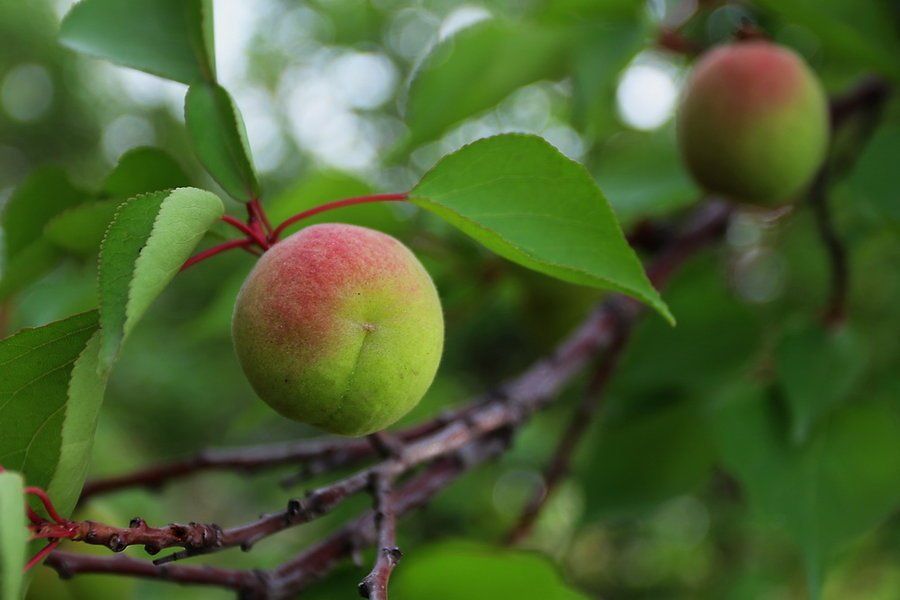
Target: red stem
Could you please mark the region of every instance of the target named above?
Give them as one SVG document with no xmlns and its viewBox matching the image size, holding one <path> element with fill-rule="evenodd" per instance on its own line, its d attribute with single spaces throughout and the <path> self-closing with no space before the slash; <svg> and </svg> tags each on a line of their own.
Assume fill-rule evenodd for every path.
<svg viewBox="0 0 900 600">
<path fill-rule="evenodd" d="M 249 204 L 249 207 L 262 224 L 267 235 L 271 235 L 273 230 L 272 226 L 265 211 L 257 199 L 253 199 Z"/>
<path fill-rule="evenodd" d="M 268 249 L 269 244 L 264 233 L 260 229 L 244 223 L 235 217 L 228 215 L 223 215 L 222 221 L 231 225 L 243 233 L 264 250 Z M 251 224 L 253 221 L 253 215 L 251 211 Z"/>
<path fill-rule="evenodd" d="M 59 515 L 46 492 L 40 488 L 32 486 L 24 487 L 24 493 L 33 495 L 39 498 L 46 510 L 49 516 L 55 521 L 60 524 L 65 524 L 69 522 Z"/>
<path fill-rule="evenodd" d="M 182 266 L 180 271 L 183 271 L 195 264 L 207 259 L 218 254 L 234 248 L 249 247 L 255 243 L 254 239 L 245 238 L 243 239 L 231 240 L 218 245 L 201 252 L 187 260 Z"/>
<path fill-rule="evenodd" d="M 48 544 L 41 550 L 33 556 L 25 566 L 22 572 L 26 572 L 39 563 L 45 558 L 60 544 L 61 540 L 54 540 Z"/>
<path fill-rule="evenodd" d="M 403 193 L 372 195 L 349 198 L 327 203 L 313 208 L 290 217 L 280 224 L 273 232 L 271 238 L 273 241 L 277 241 L 284 230 L 291 225 L 301 220 L 323 212 L 343 207 L 367 203 L 391 201 L 406 201 L 409 194 Z"/>
</svg>

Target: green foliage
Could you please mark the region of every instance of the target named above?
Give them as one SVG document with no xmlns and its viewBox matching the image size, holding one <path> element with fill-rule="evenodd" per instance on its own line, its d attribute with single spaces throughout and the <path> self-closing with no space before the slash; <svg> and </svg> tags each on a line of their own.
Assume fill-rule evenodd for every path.
<svg viewBox="0 0 900 600">
<path fill-rule="evenodd" d="M 894 123 L 878 129 L 869 143 L 863 151 L 851 175 L 845 183 L 853 202 L 861 204 L 873 211 L 878 219 L 883 219 L 895 227 L 900 227 L 900 205 L 897 201 L 896 189 L 891 179 L 885 176 L 893 167 L 896 157 L 900 151 L 900 124 Z"/>
<path fill-rule="evenodd" d="M 313 434 L 254 400 L 228 339 L 235 296 L 255 258 L 245 252 L 229 252 L 168 281 L 223 208 L 203 191 L 164 191 L 198 184 L 199 160 L 228 195 L 242 201 L 261 196 L 273 223 L 331 200 L 408 189 L 446 148 L 505 131 L 540 133 L 585 166 L 586 172 L 534 137 L 504 136 L 479 141 L 443 159 L 412 193 L 423 212 L 403 203 L 362 204 L 320 214 L 287 230 L 334 220 L 395 234 L 420 257 L 439 288 L 447 324 L 446 350 L 436 384 L 401 426 L 414 425 L 482 392 L 540 358 L 609 291 L 622 290 L 663 307 L 621 235 L 646 218 L 677 222 L 701 194 L 682 167 L 670 121 L 650 131 L 633 130 L 620 81 L 634 66 L 682 82 L 696 58 L 661 50 L 655 43 L 665 23 L 699 46 L 726 43 L 745 19 L 804 56 L 834 97 L 872 72 L 898 79 L 897 13 L 890 0 L 798 0 L 687 4 L 638 0 L 313 0 L 301 3 L 223 3 L 229 48 L 243 47 L 246 56 L 221 61 L 240 96 L 263 171 L 255 173 L 240 112 L 215 77 L 211 3 L 204 0 L 82 0 L 61 23 L 62 43 L 72 49 L 188 84 L 184 123 L 164 81 L 118 77 L 59 44 L 57 1 L 0 2 L 0 194 L 3 260 L 0 275 L 0 336 L 37 324 L 0 342 L 0 465 L 24 470 L 27 483 L 48 486 L 57 505 L 69 511 L 82 485 L 109 369 L 117 355 L 90 469 L 94 476 L 112 475 L 207 447 L 296 440 Z M 638 322 L 569 479 L 556 491 L 527 545 L 546 557 L 494 548 L 528 495 L 583 386 L 574 381 L 554 408 L 531 421 L 504 459 L 476 470 L 399 524 L 404 557 L 391 582 L 398 598 L 564 598 L 803 597 L 802 562 L 813 587 L 829 600 L 897 597 L 898 422 L 899 218 L 893 168 L 900 149 L 900 109 L 894 93 L 884 112 L 850 118 L 833 140 L 828 196 L 837 235 L 849 251 L 848 323 L 831 331 L 818 325 L 829 283 L 829 260 L 806 204 L 779 216 L 740 208 L 724 242 L 681 268 L 664 293 L 678 328 L 652 317 Z M 79 515 L 122 525 L 136 513 L 157 524 L 184 517 L 232 525 L 285 502 L 276 474 L 252 480 L 228 475 L 191 478 L 157 496 L 137 492 L 109 498 L 114 511 Z M 219 598 L 220 591 L 98 575 L 62 582 L 50 569 L 37 569 L 30 590 L 32 598 Z M 362 497 L 345 512 L 258 545 L 252 553 L 223 553 L 204 560 L 240 569 L 278 564 L 369 501 Z M 0 475 L 0 585 L 5 599 L 24 562 L 21 498 Z M 348 597 L 366 569 L 347 565 L 309 590 L 310 597 Z M 54 321 L 96 306 L 96 255 L 120 204 L 101 257 L 102 335 L 94 312 Z M 17 117 L 22 100 L 47 108 L 32 120 Z M 484 544 L 436 544 L 449 536 L 464 536 Z M 478 11 L 483 6 L 490 18 L 456 30 Z M 373 56 L 388 72 L 360 72 Z M 647 103 L 667 94 L 647 83 Z M 161 149 L 142 148 L 115 155 L 135 143 L 153 143 Z M 557 565 L 584 597 L 562 584 Z M 209 236 L 235 235 L 219 223 Z"/>
<path fill-rule="evenodd" d="M 190 180 L 178 163 L 167 153 L 157 148 L 147 147 L 140 147 L 129 151 L 121 156 L 115 168 L 108 174 L 101 187 L 100 194 L 105 197 L 124 199 L 143 193 L 189 186 Z"/>
<path fill-rule="evenodd" d="M 20 474 L 7 471 L 0 473 L 0 597 L 10 600 L 20 598 L 23 586 L 23 568 L 26 563 L 26 553 L 30 534 L 27 528 L 25 513 L 25 502 L 23 480 Z"/>
<path fill-rule="evenodd" d="M 650 304 L 668 320 L 674 321 L 666 306 L 648 280 L 639 261 L 626 242 L 613 213 L 602 194 L 583 167 L 567 158 L 545 141 L 537 137 L 509 134 L 478 141 L 444 158 L 424 176 L 410 193 L 413 202 L 437 214 L 503 257 L 534 270 L 574 283 L 624 292 Z"/>
<path fill-rule="evenodd" d="M 0 391 L 0 461 L 5 467 L 22 472 L 30 484 L 49 488 L 57 507 L 66 514 L 73 508 L 85 476 L 104 383 L 96 371 L 97 329 L 97 315 L 96 311 L 75 316 L 35 329 L 26 329 L 0 342 L 0 363 L 5 367 Z"/>
<path fill-rule="evenodd" d="M 411 131 L 404 148 L 412 148 L 436 138 L 454 124 L 489 109 L 517 89 L 526 84 L 545 79 L 557 79 L 563 75 L 568 49 L 568 38 L 563 31 L 526 24 L 488 20 L 464 29 L 436 46 L 415 73 L 409 88 L 406 104 L 406 121 Z M 460 96 L 462 88 L 470 92 Z"/>
<path fill-rule="evenodd" d="M 896 9 L 879 1 L 859 2 L 851 0 L 757 0 L 758 4 L 785 20 L 807 28 L 818 35 L 824 45 L 842 59 L 852 61 L 855 67 L 874 68 L 895 78 L 900 77 L 900 68 L 896 60 L 900 47 L 891 11 Z"/>
<path fill-rule="evenodd" d="M 678 153 L 672 128 L 667 127 L 653 132 L 623 132 L 606 142 L 600 153 L 595 175 L 602 190 L 608 199 L 623 227 L 645 218 L 659 217 L 695 203 L 701 196 L 700 190 L 686 172 Z M 653 178 L 647 178 L 646 164 L 653 164 Z"/>
<path fill-rule="evenodd" d="M 587 517 L 591 519 L 640 513 L 672 497 L 697 491 L 708 479 L 715 457 L 712 434 L 697 403 L 682 402 L 659 409 L 622 416 L 605 422 L 588 450 L 589 459 L 579 472 L 586 484 Z"/>
<path fill-rule="evenodd" d="M 816 423 L 842 402 L 848 400 L 859 384 L 867 361 L 866 350 L 853 329 L 846 325 L 835 329 L 828 329 L 818 324 L 797 323 L 786 331 L 780 340 L 775 351 L 776 369 L 780 386 L 791 415 L 791 437 L 796 443 L 805 442 Z"/>
<path fill-rule="evenodd" d="M 429 598 L 435 600 L 461 600 L 465 598 L 490 598 L 507 596 L 521 598 L 539 598 L 543 600 L 578 600 L 586 597 L 566 586 L 551 564 L 536 555 L 523 552 L 500 550 L 494 547 L 462 542 L 447 542 L 437 545 L 418 549 L 416 553 L 402 562 L 392 580 L 392 593 L 401 598 Z"/>
<path fill-rule="evenodd" d="M 827 419 L 803 445 L 789 442 L 784 416 L 777 403 L 758 386 L 737 382 L 724 391 L 710 415 L 725 466 L 740 479 L 755 510 L 786 530 L 801 548 L 805 557 L 813 594 L 820 584 L 825 566 L 845 544 L 886 517 L 900 500 L 900 416 L 890 403 L 878 399 L 855 405 Z"/>
<path fill-rule="evenodd" d="M 135 197 L 120 206 L 108 230 L 101 249 L 99 273 L 100 319 L 102 327 L 100 359 L 101 368 L 106 372 L 110 369 L 125 339 L 152 302 L 172 279 L 206 232 L 225 212 L 220 199 L 213 194 L 193 188 L 181 188 L 170 192 L 157 192 Z"/>
<path fill-rule="evenodd" d="M 61 25 L 60 40 L 72 49 L 156 75 L 189 84 L 201 80 L 214 81 L 215 68 L 212 27 L 212 9 L 210 0 L 131 0 L 125 3 L 115 0 L 82 0 L 68 14 Z"/>
<path fill-rule="evenodd" d="M 215 83 L 199 83 L 191 86 L 185 99 L 185 116 L 188 130 L 196 153 L 207 170 L 230 196 L 244 202 L 257 198 L 260 192 L 251 161 L 246 134 L 241 116 L 231 97 L 225 89 Z"/>
</svg>

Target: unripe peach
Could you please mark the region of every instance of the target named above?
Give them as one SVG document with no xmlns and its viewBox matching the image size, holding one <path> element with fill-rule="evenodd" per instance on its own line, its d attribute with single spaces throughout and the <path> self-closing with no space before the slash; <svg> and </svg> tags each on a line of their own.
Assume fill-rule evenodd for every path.
<svg viewBox="0 0 900 600">
<path fill-rule="evenodd" d="M 829 120 L 826 96 L 817 78 L 801 58 L 791 50 L 766 41 L 752 41 L 716 48 L 702 57 L 689 79 L 681 103 L 677 120 L 679 141 L 684 160 L 697 181 L 710 191 L 753 202 L 774 203 L 789 199 L 809 183 L 825 157 L 829 135 Z"/>
<path fill-rule="evenodd" d="M 322 224 L 308 227 L 273 246 L 261 257 L 238 294 L 231 328 L 237 356 L 250 382 L 259 396 L 283 416 L 344 435 L 362 435 L 383 429 L 398 420 L 418 403 L 434 379 L 443 347 L 443 317 L 440 301 L 430 276 L 413 254 L 394 237 L 363 227 L 341 224 Z"/>
</svg>

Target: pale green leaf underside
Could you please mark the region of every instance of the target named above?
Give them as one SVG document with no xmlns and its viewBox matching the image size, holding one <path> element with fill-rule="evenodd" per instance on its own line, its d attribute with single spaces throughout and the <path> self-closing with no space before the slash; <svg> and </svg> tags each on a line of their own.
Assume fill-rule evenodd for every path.
<svg viewBox="0 0 900 600">
<path fill-rule="evenodd" d="M 30 485 L 56 488 L 59 508 L 70 510 L 83 480 L 78 477 L 86 465 L 87 455 L 69 457 L 67 469 L 59 469 L 66 430 L 74 426 L 84 428 L 83 423 L 95 421 L 93 415 L 102 400 L 102 384 L 94 383 L 92 395 L 70 396 L 70 382 L 73 372 L 80 372 L 93 357 L 85 354 L 85 347 L 97 330 L 97 311 L 91 311 L 37 328 L 23 330 L 0 342 L 0 370 L 3 374 L 0 384 L 0 465 L 24 473 Z"/>
<path fill-rule="evenodd" d="M 212 8 L 208 0 L 83 0 L 66 15 L 61 26 L 60 41 L 74 50 L 163 77 L 189 84 L 202 80 L 215 81 L 212 23 Z"/>
<path fill-rule="evenodd" d="M 136 197 L 122 204 L 112 222 L 102 245 L 99 267 L 100 306 L 102 335 L 99 367 L 104 371 L 109 369 L 126 337 L 149 306 L 176 274 L 209 228 L 225 213 L 220 199 L 212 193 L 193 188 L 181 188 L 170 192 L 157 192 Z"/>
<path fill-rule="evenodd" d="M 244 124 L 239 111 L 230 95 L 220 85 L 203 83 L 191 86 L 185 100 L 185 116 L 188 132 L 195 152 L 206 169 L 228 194 L 237 200 L 245 202 L 259 197 L 259 187 L 252 162 Z"/>
<path fill-rule="evenodd" d="M 410 201 L 437 214 L 501 256 L 529 268 L 573 283 L 625 293 L 651 305 L 668 320 L 674 322 L 672 315 L 645 275 L 640 261 L 628 245 L 612 210 L 593 180 L 582 166 L 566 157 L 544 140 L 536 136 L 508 134 L 477 141 L 442 159 L 410 193 Z"/>
<path fill-rule="evenodd" d="M 26 522 L 24 506 L 23 481 L 21 475 L 8 471 L 0 474 L 0 598 L 14 600 L 20 597 L 22 593 L 23 576 L 22 572 L 25 564 L 29 535 Z"/>
</svg>

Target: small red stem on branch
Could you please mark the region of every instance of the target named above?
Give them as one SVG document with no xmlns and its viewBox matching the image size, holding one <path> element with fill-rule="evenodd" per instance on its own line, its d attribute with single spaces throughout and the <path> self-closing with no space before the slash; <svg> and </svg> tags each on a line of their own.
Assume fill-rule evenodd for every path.
<svg viewBox="0 0 900 600">
<path fill-rule="evenodd" d="M 221 220 L 237 229 L 239 231 L 243 233 L 253 242 L 258 245 L 261 249 L 266 250 L 270 246 L 264 235 L 257 227 L 256 229 L 253 225 L 249 225 L 230 215 L 224 215 Z"/>
<path fill-rule="evenodd" d="M 61 540 L 57 539 L 47 544 L 46 546 L 33 556 L 23 568 L 23 573 L 28 571 L 43 560 L 60 544 Z"/>
<path fill-rule="evenodd" d="M 301 220 L 327 211 L 349 206 L 367 203 L 395 201 L 406 201 L 408 198 L 408 194 L 404 193 L 372 195 L 349 198 L 327 203 L 313 208 L 290 217 L 283 222 L 273 231 L 272 236 L 273 241 L 277 241 L 284 230 L 291 225 Z"/>
<path fill-rule="evenodd" d="M 271 224 L 266 213 L 258 199 L 252 199 L 249 204 L 249 208 L 262 225 L 267 236 L 271 235 L 273 231 Z"/>
<path fill-rule="evenodd" d="M 249 247 L 253 245 L 254 241 L 250 239 L 240 239 L 238 240 L 231 240 L 218 245 L 201 252 L 187 260 L 182 266 L 180 271 L 184 271 L 195 264 L 221 253 L 236 248 Z"/>
</svg>

